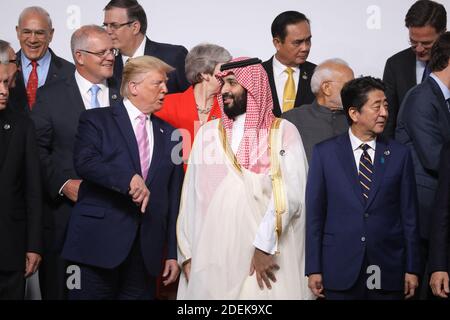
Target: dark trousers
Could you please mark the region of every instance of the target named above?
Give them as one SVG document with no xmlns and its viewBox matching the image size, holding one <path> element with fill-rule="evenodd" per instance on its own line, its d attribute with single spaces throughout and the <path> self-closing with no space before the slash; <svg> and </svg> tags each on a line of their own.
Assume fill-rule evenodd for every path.
<svg viewBox="0 0 450 320">
<path fill-rule="evenodd" d="M 371 275 L 367 273 L 367 268 L 370 264 L 368 262 L 366 258 L 365 258 L 359 275 L 354 285 L 349 289 L 340 291 L 325 289 L 325 298 L 328 300 L 404 300 L 404 295 L 403 291 L 391 291 L 380 289 L 369 289 L 367 285 L 367 280 Z"/>
<path fill-rule="evenodd" d="M 60 257 L 61 241 L 56 239 L 55 233 L 53 229 L 46 229 L 44 231 L 44 238 L 45 250 L 39 270 L 39 281 L 42 299 L 45 300 L 67 300 L 67 286 L 66 282 L 67 278 L 67 268 L 69 264 L 68 262 Z"/>
<path fill-rule="evenodd" d="M 22 271 L 0 271 L 0 300 L 23 300 L 25 296 L 25 285 L 24 270 Z"/>
<path fill-rule="evenodd" d="M 145 266 L 142 256 L 139 236 L 137 236 L 133 244 L 131 251 L 125 261 L 120 265 L 113 269 L 106 269 L 87 265 L 79 264 L 81 272 L 81 289 L 77 289 L 69 290 L 69 300 L 152 300 L 155 298 L 156 284 L 156 277 L 149 275 Z"/>
</svg>

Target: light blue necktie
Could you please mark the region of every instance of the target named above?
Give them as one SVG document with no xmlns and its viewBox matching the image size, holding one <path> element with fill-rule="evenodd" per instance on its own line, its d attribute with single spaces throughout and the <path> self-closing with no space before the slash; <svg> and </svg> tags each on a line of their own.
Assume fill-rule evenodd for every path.
<svg viewBox="0 0 450 320">
<path fill-rule="evenodd" d="M 91 96 L 91 100 L 90 104 L 92 109 L 95 108 L 99 108 L 100 106 L 99 99 L 98 101 L 98 96 L 97 96 L 100 89 L 100 88 L 98 85 L 94 84 L 90 89 Z"/>
</svg>

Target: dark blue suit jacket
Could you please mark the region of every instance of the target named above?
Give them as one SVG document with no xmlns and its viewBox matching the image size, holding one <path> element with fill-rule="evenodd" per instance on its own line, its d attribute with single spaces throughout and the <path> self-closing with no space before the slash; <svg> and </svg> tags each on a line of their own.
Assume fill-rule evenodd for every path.
<svg viewBox="0 0 450 320">
<path fill-rule="evenodd" d="M 171 139 L 172 133 L 175 129 L 157 117 L 152 117 L 154 140 L 153 154 L 146 183 L 150 191 L 150 199 L 145 214 L 141 214 L 139 209 L 128 194 L 130 181 L 135 174 L 141 174 L 138 148 L 132 125 L 123 103 L 119 103 L 115 107 L 90 110 L 81 115 L 74 150 L 74 165 L 79 176 L 84 179 L 79 191 L 79 198 L 72 212 L 62 255 L 67 260 L 104 268 L 114 268 L 123 262 L 128 255 L 139 228 L 142 253 L 148 272 L 156 277 L 160 273 L 164 246 L 167 245 L 167 258 L 176 260 L 176 220 L 178 213 L 183 171 L 180 157 L 180 164 L 175 164 L 171 157 L 174 149 L 179 142 Z"/>
<path fill-rule="evenodd" d="M 429 76 L 425 81 L 412 89 L 407 93 L 400 109 L 396 131 L 396 140 L 410 147 L 413 160 L 417 185 L 417 191 L 419 203 L 419 221 L 421 237 L 425 239 L 429 238 L 431 214 L 434 207 L 434 203 L 438 181 L 438 173 L 440 154 L 443 145 L 450 140 L 450 114 L 445 99 L 436 81 Z"/>
<path fill-rule="evenodd" d="M 146 38 L 146 41 L 144 54 L 148 56 L 153 56 L 165 62 L 176 69 L 168 74 L 169 79 L 167 85 L 168 93 L 173 93 L 184 92 L 190 85 L 185 76 L 185 59 L 188 52 L 186 48 L 180 45 L 175 45 L 163 43 L 159 43 Z M 122 80 L 123 64 L 122 56 L 120 53 L 115 60 L 113 76 L 120 86 Z"/>
<path fill-rule="evenodd" d="M 354 284 L 360 274 L 365 255 L 370 265 L 378 265 L 381 271 L 381 288 L 385 290 L 403 290 L 405 272 L 416 274 L 420 274 L 419 235 L 417 227 L 416 192 L 411 157 L 408 149 L 395 141 L 385 141 L 379 137 L 376 146 L 373 182 L 367 203 L 364 202 L 358 178 L 356 165 L 348 133 L 346 133 L 316 145 L 313 151 L 306 192 L 306 275 L 321 273 L 325 289 L 336 290 L 347 290 Z"/>
</svg>

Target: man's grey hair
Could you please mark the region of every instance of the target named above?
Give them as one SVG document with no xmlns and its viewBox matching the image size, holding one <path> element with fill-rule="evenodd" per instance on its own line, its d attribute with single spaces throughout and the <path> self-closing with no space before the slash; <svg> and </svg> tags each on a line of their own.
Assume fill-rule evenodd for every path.
<svg viewBox="0 0 450 320">
<path fill-rule="evenodd" d="M 85 25 L 76 30 L 72 35 L 71 40 L 71 50 L 74 61 L 76 61 L 75 57 L 75 53 L 80 50 L 87 50 L 89 42 L 90 37 L 94 34 L 103 34 L 108 35 L 105 29 L 97 25 Z"/>
<path fill-rule="evenodd" d="M 36 14 L 40 15 L 46 19 L 50 30 L 51 28 L 52 30 L 52 21 L 49 14 L 44 8 L 37 6 L 32 6 L 24 9 L 21 13 L 18 20 L 18 26 L 20 26 L 23 19 L 26 15 L 31 14 Z"/>
<path fill-rule="evenodd" d="M 323 82 L 333 80 L 334 75 L 335 71 L 330 68 L 330 64 L 341 65 L 346 67 L 350 67 L 347 62 L 339 58 L 335 58 L 331 59 L 328 59 L 319 64 L 315 69 L 313 75 L 311 79 L 311 89 L 314 95 L 317 95 Z"/>
<path fill-rule="evenodd" d="M 187 80 L 193 85 L 202 81 L 201 73 L 203 73 L 212 75 L 217 64 L 221 63 L 225 63 L 230 61 L 232 57 L 230 53 L 224 48 L 220 46 L 213 44 L 203 43 L 196 46 L 191 49 L 186 57 L 185 64 L 185 69 Z"/>
<path fill-rule="evenodd" d="M 3 64 L 8 65 L 9 63 L 9 53 L 10 43 L 6 42 L 8 41 L 0 40 L 0 64 Z"/>
</svg>

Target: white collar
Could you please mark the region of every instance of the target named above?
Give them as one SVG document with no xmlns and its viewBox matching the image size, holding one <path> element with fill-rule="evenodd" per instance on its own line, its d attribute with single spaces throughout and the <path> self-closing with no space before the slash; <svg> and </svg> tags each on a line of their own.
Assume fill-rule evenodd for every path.
<svg viewBox="0 0 450 320">
<path fill-rule="evenodd" d="M 85 93 L 90 91 L 90 90 L 93 85 L 95 85 L 85 78 L 76 70 L 75 73 L 75 78 L 78 86 L 81 92 Z M 107 88 L 106 80 L 104 80 L 100 83 L 95 84 L 97 85 L 101 88 L 99 89 L 104 92 L 108 87 Z"/>
<path fill-rule="evenodd" d="M 273 64 L 274 74 L 278 75 L 279 76 L 285 73 L 286 68 L 289 68 L 283 64 L 277 59 L 275 55 L 274 54 L 273 60 Z M 298 66 L 296 67 L 292 67 L 290 68 L 294 70 L 294 74 L 298 74 L 300 72 L 300 68 Z"/>
<path fill-rule="evenodd" d="M 129 58 L 134 58 L 142 56 L 144 56 L 145 53 L 146 37 L 144 37 L 139 47 L 137 48 L 132 57 L 127 57 L 129 56 L 122 55 L 123 63 L 125 64 Z"/>
<path fill-rule="evenodd" d="M 371 149 L 375 150 L 376 148 L 376 138 L 370 141 L 366 142 L 361 141 L 361 140 L 354 135 L 350 126 L 348 133 L 349 131 L 350 143 L 351 141 L 352 150 L 355 151 L 361 148 L 359 147 L 363 144 L 367 144 Z"/>
<path fill-rule="evenodd" d="M 128 98 L 124 98 L 123 103 L 126 109 L 129 116 L 133 121 L 137 119 L 143 112 L 141 111 L 135 106 L 133 104 Z M 150 118 L 147 114 L 147 118 L 151 121 L 151 116 Z"/>
</svg>

